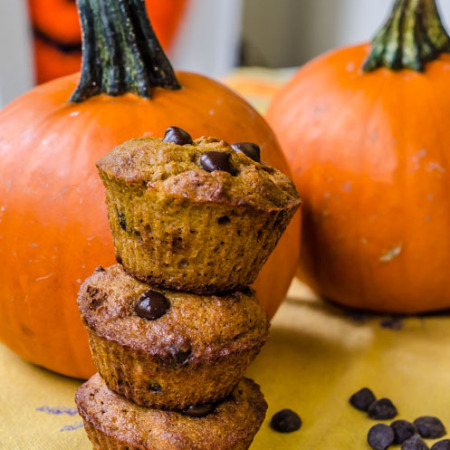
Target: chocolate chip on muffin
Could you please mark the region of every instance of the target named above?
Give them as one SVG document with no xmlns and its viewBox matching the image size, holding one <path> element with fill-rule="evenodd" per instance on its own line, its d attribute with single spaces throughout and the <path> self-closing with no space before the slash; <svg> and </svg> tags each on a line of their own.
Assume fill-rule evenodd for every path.
<svg viewBox="0 0 450 450">
<path fill-rule="evenodd" d="M 164 139 L 163 137 L 163 142 L 172 143 L 179 145 L 183 145 L 192 144 L 193 142 L 192 138 L 188 132 L 181 128 L 177 127 L 169 127 L 165 132 Z"/>
<path fill-rule="evenodd" d="M 140 317 L 149 320 L 155 320 L 163 316 L 167 312 L 170 307 L 170 303 L 164 295 L 151 289 L 140 295 L 136 302 L 135 309 L 136 314 Z"/>
<path fill-rule="evenodd" d="M 231 145 L 231 148 L 236 151 L 244 154 L 253 160 L 257 162 L 260 162 L 260 147 L 256 144 L 248 142 L 239 142 Z"/>
<path fill-rule="evenodd" d="M 200 158 L 200 163 L 202 168 L 208 172 L 212 172 L 216 170 L 227 172 L 231 174 L 231 175 L 235 175 L 237 172 L 236 168 L 233 165 L 230 160 L 230 153 L 227 153 L 219 151 L 210 151 L 203 154 Z"/>
</svg>

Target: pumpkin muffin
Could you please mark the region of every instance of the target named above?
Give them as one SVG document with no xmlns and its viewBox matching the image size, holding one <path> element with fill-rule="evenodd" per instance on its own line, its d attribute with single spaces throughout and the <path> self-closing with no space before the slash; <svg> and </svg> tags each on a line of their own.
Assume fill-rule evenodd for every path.
<svg viewBox="0 0 450 450">
<path fill-rule="evenodd" d="M 248 448 L 264 420 L 267 405 L 258 385 L 251 380 L 244 378 L 224 401 L 202 411 L 198 409 L 195 413 L 175 411 L 167 411 L 145 408 L 136 405 L 110 390 L 97 373 L 89 380 L 78 388 L 76 395 L 76 402 L 79 413 L 83 419 L 86 431 L 95 449 L 124 449 L 135 450 L 157 449 L 200 450 L 205 449 L 242 450 Z"/>
<path fill-rule="evenodd" d="M 238 383 L 268 337 L 269 323 L 267 315 L 258 302 L 251 288 L 228 295 L 204 296 L 152 287 L 128 275 L 119 264 L 106 269 L 98 268 L 82 285 L 78 301 L 83 322 L 87 329 L 94 362 L 109 388 L 136 403 L 148 407 L 168 409 L 182 409 L 190 405 L 215 402 L 227 396 Z"/>
<path fill-rule="evenodd" d="M 151 138 L 132 139 L 117 147 L 96 163 L 105 188 L 108 214 L 113 236 L 117 261 L 121 263 L 130 274 L 153 285 L 202 294 L 233 292 L 250 285 L 255 279 L 301 202 L 294 185 L 287 176 L 259 160 L 259 146 L 249 143 L 238 143 L 231 145 L 213 138 L 201 138 L 194 141 L 184 130 L 174 127 L 167 130 L 165 139 Z"/>
</svg>

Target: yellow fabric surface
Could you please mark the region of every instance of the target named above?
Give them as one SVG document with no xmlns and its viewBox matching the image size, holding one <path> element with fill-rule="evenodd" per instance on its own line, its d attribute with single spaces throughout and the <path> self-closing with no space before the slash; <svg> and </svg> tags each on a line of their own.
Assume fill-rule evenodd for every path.
<svg viewBox="0 0 450 450">
<path fill-rule="evenodd" d="M 399 417 L 411 420 L 422 415 L 437 415 L 450 429 L 450 318 L 446 316 L 431 316 L 424 318 L 412 318 L 391 322 L 398 329 L 384 328 L 381 324 L 390 318 L 379 316 L 367 317 L 353 314 L 315 299 L 304 287 L 294 281 L 288 298 L 275 317 L 269 341 L 248 371 L 248 375 L 260 384 L 269 404 L 266 419 L 252 446 L 252 450 L 290 449 L 325 450 L 369 449 L 366 440 L 367 431 L 376 422 L 349 406 L 348 399 L 352 393 L 364 386 L 371 387 L 378 397 L 390 397 L 399 409 Z M 56 375 L 22 361 L 4 347 L 0 345 L 0 448 L 25 450 L 88 449 L 92 448 L 81 425 L 81 419 L 75 412 L 74 393 L 80 382 Z M 270 417 L 277 411 L 285 408 L 293 409 L 302 417 L 303 425 L 299 431 L 289 434 L 276 433 L 269 426 Z"/>
<path fill-rule="evenodd" d="M 352 393 L 366 386 L 372 388 L 377 396 L 391 398 L 399 410 L 399 418 L 412 420 L 421 415 L 437 415 L 450 428 L 450 319 L 448 315 L 417 317 L 394 321 L 382 316 L 363 316 L 346 311 L 318 300 L 300 283 L 294 281 L 287 299 L 274 318 L 270 338 L 259 357 L 248 370 L 248 376 L 255 379 L 261 386 L 269 405 L 266 419 L 252 446 L 252 450 L 290 449 L 345 450 L 369 449 L 366 439 L 369 428 L 377 422 L 349 406 L 348 399 Z M 0 449 L 36 450 L 87 449 L 92 448 L 81 425 L 81 418 L 77 415 L 73 398 L 80 382 L 56 375 L 22 361 L 0 344 Z M 229 85 L 251 100 L 259 110 L 264 110 L 273 94 L 293 72 L 247 70 L 236 72 L 226 80 Z M 273 413 L 285 408 L 294 409 L 304 421 L 301 430 L 290 434 L 277 433 L 268 426 Z"/>
</svg>

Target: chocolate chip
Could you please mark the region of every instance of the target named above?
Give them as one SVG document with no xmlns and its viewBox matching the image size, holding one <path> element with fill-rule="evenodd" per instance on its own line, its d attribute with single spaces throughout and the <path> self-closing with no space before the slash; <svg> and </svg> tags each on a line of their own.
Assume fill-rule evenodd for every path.
<svg viewBox="0 0 450 450">
<path fill-rule="evenodd" d="M 230 160 L 231 154 L 226 152 L 214 151 L 210 151 L 203 154 L 200 159 L 200 163 L 202 168 L 208 172 L 212 172 L 216 170 L 223 171 L 230 173 L 231 175 L 235 175 L 237 172 L 235 168 L 232 164 Z"/>
<path fill-rule="evenodd" d="M 116 211 L 120 227 L 125 231 L 128 231 L 127 228 L 126 218 L 124 213 L 123 212 L 118 210 L 116 206 Z"/>
<path fill-rule="evenodd" d="M 440 420 L 436 417 L 428 416 L 418 417 L 414 422 L 414 424 L 417 429 L 419 434 L 424 438 L 431 439 L 436 439 L 441 437 L 446 434 L 446 430 L 444 426 Z"/>
<path fill-rule="evenodd" d="M 152 290 L 148 290 L 141 295 L 137 300 L 135 307 L 135 311 L 138 316 L 142 318 L 150 320 L 154 320 L 159 318 L 165 314 L 170 307 L 170 303 L 169 302 L 164 295 L 161 294 Z"/>
<path fill-rule="evenodd" d="M 174 369 L 177 365 L 182 364 L 186 361 L 187 361 L 191 354 L 191 349 L 183 350 L 180 349 L 174 346 L 172 346 L 168 348 L 172 357 L 171 364 Z"/>
<path fill-rule="evenodd" d="M 214 409 L 214 405 L 210 404 L 207 404 L 203 405 L 192 405 L 187 408 L 183 410 L 183 414 L 189 416 L 199 418 L 203 417 L 211 413 Z"/>
<path fill-rule="evenodd" d="M 248 296 L 252 296 L 254 292 L 249 286 L 245 286 L 247 287 L 242 288 L 240 292 L 241 292 L 245 295 Z"/>
<path fill-rule="evenodd" d="M 368 414 L 370 418 L 378 420 L 382 420 L 391 419 L 395 417 L 398 413 L 396 408 L 390 400 L 386 398 L 381 399 L 376 401 L 371 404 L 368 410 Z"/>
<path fill-rule="evenodd" d="M 257 162 L 260 162 L 260 147 L 256 144 L 248 142 L 239 142 L 231 145 L 231 148 L 237 152 L 240 152 L 244 154 L 248 157 Z"/>
<path fill-rule="evenodd" d="M 377 450 L 386 450 L 394 441 L 394 432 L 390 426 L 383 424 L 377 424 L 372 427 L 368 432 L 367 441 L 372 449 Z"/>
<path fill-rule="evenodd" d="M 370 406 L 376 399 L 376 398 L 372 391 L 368 388 L 363 388 L 358 391 L 351 396 L 349 400 L 350 404 L 355 408 L 361 411 L 367 412 Z"/>
<path fill-rule="evenodd" d="M 228 224 L 230 223 L 230 218 L 227 216 L 223 216 L 218 219 L 218 223 L 219 225 Z"/>
<path fill-rule="evenodd" d="M 162 386 L 157 383 L 151 383 L 148 387 L 149 391 L 154 392 L 161 392 L 162 390 Z"/>
<path fill-rule="evenodd" d="M 181 128 L 177 127 L 169 127 L 165 132 L 164 139 L 163 137 L 163 142 L 172 143 L 179 145 L 193 144 L 193 140 L 189 133 Z"/>
<path fill-rule="evenodd" d="M 450 450 L 450 439 L 444 439 L 446 440 L 439 441 L 434 444 L 431 448 L 431 450 Z"/>
<path fill-rule="evenodd" d="M 405 420 L 396 420 L 390 425 L 394 432 L 395 438 L 394 442 L 397 444 L 401 444 L 402 443 L 414 435 L 416 432 L 414 425 L 409 422 Z"/>
<path fill-rule="evenodd" d="M 426 444 L 418 435 L 414 435 L 403 443 L 401 447 L 401 450 L 429 450 L 429 448 Z"/>
<path fill-rule="evenodd" d="M 296 431 L 300 429 L 302 425 L 301 419 L 298 414 L 293 411 L 289 409 L 283 409 L 275 414 L 272 418 L 270 423 L 270 427 L 276 431 L 286 433 Z"/>
</svg>

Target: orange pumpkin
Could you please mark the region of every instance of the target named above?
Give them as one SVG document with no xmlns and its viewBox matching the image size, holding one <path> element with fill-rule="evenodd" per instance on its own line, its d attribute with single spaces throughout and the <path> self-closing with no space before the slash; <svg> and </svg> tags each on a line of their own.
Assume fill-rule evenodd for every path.
<svg viewBox="0 0 450 450">
<path fill-rule="evenodd" d="M 121 8 L 121 0 L 106 8 L 108 0 L 78 0 L 84 30 L 85 52 L 81 77 L 73 75 L 41 85 L 14 101 L 0 113 L 0 258 L 4 263 L 0 275 L 0 339 L 16 353 L 27 360 L 57 372 L 75 377 L 86 378 L 94 372 L 84 330 L 77 310 L 76 297 L 80 284 L 99 265 L 107 266 L 115 262 L 112 241 L 107 218 L 103 188 L 93 163 L 116 145 L 130 138 L 143 135 L 162 136 L 166 128 L 173 125 L 187 129 L 193 136 L 214 135 L 231 141 L 253 141 L 261 145 L 262 159 L 284 171 L 289 170 L 273 133 L 262 117 L 240 97 L 222 85 L 208 78 L 190 73 L 174 73 L 155 37 L 146 17 L 141 0 L 128 0 L 132 8 Z M 261 302 L 272 316 L 285 295 L 297 265 L 299 248 L 298 217 L 288 229 L 258 278 L 256 286 Z M 133 42 L 114 40 L 116 36 L 128 37 Z M 112 34 L 119 28 L 126 32 Z M 104 39 L 97 39 L 99 32 Z"/>
<path fill-rule="evenodd" d="M 81 31 L 76 4 L 76 0 L 28 0 L 30 15 L 34 33 L 34 48 L 36 79 L 38 84 L 79 71 L 81 66 Z M 145 0 L 152 22 L 163 48 L 168 49 L 172 42 L 186 4 L 188 0 Z"/>
<path fill-rule="evenodd" d="M 450 97 L 448 88 L 450 80 L 450 57 L 441 53 L 450 51 L 450 40 L 441 23 L 434 0 L 398 0 L 387 23 L 375 38 L 372 45 L 364 44 L 331 52 L 304 66 L 276 97 L 267 112 L 267 118 L 279 139 L 303 198 L 303 233 L 300 277 L 324 297 L 341 304 L 360 309 L 398 313 L 412 313 L 450 308 L 450 287 L 447 270 L 450 265 L 450 205 L 447 200 L 450 187 L 450 167 L 446 153 L 450 145 Z"/>
</svg>

